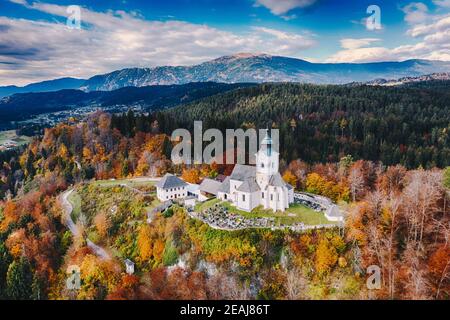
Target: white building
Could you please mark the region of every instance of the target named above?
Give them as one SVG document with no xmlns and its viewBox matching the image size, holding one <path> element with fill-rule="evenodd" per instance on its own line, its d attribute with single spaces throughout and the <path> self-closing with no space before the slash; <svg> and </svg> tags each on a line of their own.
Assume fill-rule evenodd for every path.
<svg viewBox="0 0 450 320">
<path fill-rule="evenodd" d="M 157 198 L 161 201 L 165 201 L 177 199 L 181 198 L 185 198 L 187 195 L 187 188 L 188 184 L 179 178 L 171 174 L 167 173 L 156 185 L 157 191 Z"/>
<path fill-rule="evenodd" d="M 272 139 L 267 135 L 262 141 L 260 149 L 256 154 L 256 167 L 245 165 L 236 165 L 231 175 L 225 179 L 217 192 L 217 198 L 232 202 L 237 208 L 248 212 L 261 205 L 266 209 L 271 209 L 275 211 L 285 211 L 294 200 L 294 192 L 293 187 L 284 181 L 278 171 L 279 167 L 279 153 L 272 149 Z"/>
</svg>

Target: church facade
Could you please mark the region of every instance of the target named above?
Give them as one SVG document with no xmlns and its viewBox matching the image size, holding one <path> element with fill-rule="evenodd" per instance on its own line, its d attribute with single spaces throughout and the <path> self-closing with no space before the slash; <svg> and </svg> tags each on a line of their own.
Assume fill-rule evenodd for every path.
<svg viewBox="0 0 450 320">
<path fill-rule="evenodd" d="M 222 200 L 230 202 L 239 209 L 249 212 L 258 206 L 262 205 L 264 209 L 271 209 L 274 211 L 285 211 L 294 200 L 294 192 L 293 187 L 284 181 L 279 172 L 279 153 L 272 149 L 272 141 L 270 137 L 266 136 L 261 143 L 260 149 L 256 154 L 256 166 L 241 165 L 237 163 L 231 175 L 224 180 L 217 193 L 217 197 Z"/>
</svg>

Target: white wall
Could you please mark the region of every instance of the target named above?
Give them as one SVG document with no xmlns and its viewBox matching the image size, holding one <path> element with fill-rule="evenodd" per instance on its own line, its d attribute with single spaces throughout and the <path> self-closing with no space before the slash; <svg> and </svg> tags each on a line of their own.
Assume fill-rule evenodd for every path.
<svg viewBox="0 0 450 320">
<path fill-rule="evenodd" d="M 249 193 L 245 192 L 238 192 L 237 195 L 237 202 L 236 206 L 240 209 L 249 212 L 259 205 L 260 205 L 260 191 L 256 191 L 258 192 Z M 245 200 L 244 201 L 243 196 L 245 196 Z"/>
<path fill-rule="evenodd" d="M 175 199 L 184 198 L 187 196 L 187 192 L 186 187 L 178 187 L 174 188 L 164 189 L 157 187 L 157 198 L 161 201 L 166 201 Z"/>
</svg>

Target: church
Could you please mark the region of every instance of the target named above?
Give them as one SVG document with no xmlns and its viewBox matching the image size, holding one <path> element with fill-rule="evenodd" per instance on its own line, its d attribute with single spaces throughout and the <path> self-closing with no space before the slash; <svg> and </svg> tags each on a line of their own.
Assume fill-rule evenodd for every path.
<svg viewBox="0 0 450 320">
<path fill-rule="evenodd" d="M 259 151 L 256 154 L 256 166 L 243 165 L 237 164 L 234 168 L 232 174 L 223 181 L 217 192 L 217 198 L 231 203 L 241 210 L 249 212 L 258 206 L 262 205 L 264 209 L 271 209 L 274 211 L 285 211 L 294 200 L 294 192 L 293 187 L 284 181 L 279 172 L 279 153 L 272 149 L 272 139 L 267 134 L 261 143 Z"/>
</svg>

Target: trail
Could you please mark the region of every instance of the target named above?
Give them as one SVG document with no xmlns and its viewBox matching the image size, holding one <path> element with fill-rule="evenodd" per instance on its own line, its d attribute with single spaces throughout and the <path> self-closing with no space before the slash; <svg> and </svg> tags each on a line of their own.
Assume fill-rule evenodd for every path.
<svg viewBox="0 0 450 320">
<path fill-rule="evenodd" d="M 71 214 L 73 210 L 73 207 L 68 198 L 74 190 L 70 189 L 62 194 L 60 198 L 63 209 L 63 222 L 68 228 L 74 237 L 79 236 L 80 232 L 78 227 L 71 218 Z M 97 256 L 104 260 L 110 260 L 111 258 L 107 251 L 103 248 L 97 245 L 90 240 L 86 238 L 87 245 Z"/>
</svg>

